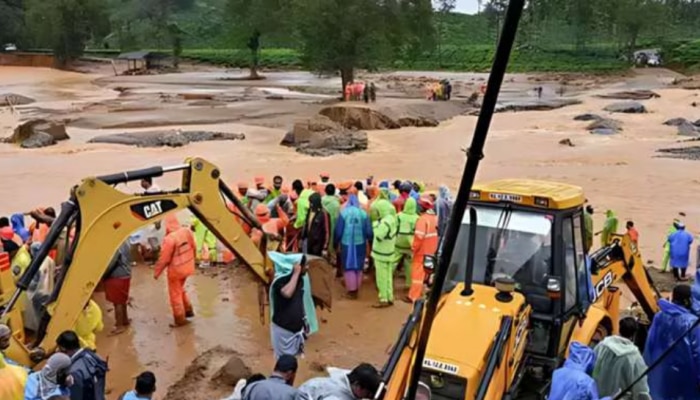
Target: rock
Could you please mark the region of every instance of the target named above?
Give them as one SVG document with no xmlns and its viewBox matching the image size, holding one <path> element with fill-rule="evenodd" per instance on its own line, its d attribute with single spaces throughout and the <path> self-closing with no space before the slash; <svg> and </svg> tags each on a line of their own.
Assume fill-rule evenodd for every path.
<svg viewBox="0 0 700 400">
<path fill-rule="evenodd" d="M 653 91 L 645 90 L 636 90 L 632 91 L 624 91 L 606 94 L 602 95 L 598 95 L 597 97 L 608 99 L 633 100 L 645 100 L 653 98 L 658 98 L 661 96 Z"/>
<path fill-rule="evenodd" d="M 246 379 L 253 373 L 250 369 L 238 355 L 234 355 L 215 373 L 211 380 L 213 383 L 234 387 L 240 379 Z"/>
<path fill-rule="evenodd" d="M 618 133 L 618 131 L 613 129 L 605 128 L 595 128 L 597 129 L 590 130 L 589 133 L 597 135 L 613 135 Z"/>
<path fill-rule="evenodd" d="M 269 95 L 265 97 L 265 99 L 272 100 L 285 100 L 285 98 L 281 95 Z"/>
<path fill-rule="evenodd" d="M 193 142 L 210 141 L 226 141 L 245 140 L 245 134 L 202 131 L 188 131 L 182 132 L 174 130 L 164 131 L 130 132 L 131 133 L 114 134 L 99 136 L 89 140 L 88 143 L 103 143 L 129 145 L 140 147 L 161 147 L 165 146 L 172 147 L 180 147 Z"/>
<path fill-rule="evenodd" d="M 700 132 L 699 132 L 697 127 L 690 123 L 686 121 L 685 123 L 678 125 L 678 130 L 677 134 L 680 136 L 686 136 L 693 137 L 700 136 Z"/>
<path fill-rule="evenodd" d="M 700 119 L 696 120 L 693 124 L 697 127 L 700 127 Z"/>
<path fill-rule="evenodd" d="M 673 118 L 666 121 L 662 124 L 669 126 L 679 126 L 685 124 L 690 124 L 690 122 L 684 118 Z"/>
<path fill-rule="evenodd" d="M 644 105 L 638 102 L 629 101 L 627 102 L 622 102 L 614 103 L 610 104 L 603 109 L 606 111 L 617 113 L 646 113 L 647 111 Z"/>
<path fill-rule="evenodd" d="M 348 129 L 324 116 L 319 115 L 307 120 L 301 121 L 296 123 L 291 131 L 286 134 L 280 145 L 295 147 L 298 152 L 309 155 L 316 156 L 328 156 L 341 153 L 350 153 L 367 149 L 368 145 L 368 140 L 366 132 Z"/>
<path fill-rule="evenodd" d="M 581 104 L 581 101 L 577 99 L 572 99 L 558 98 L 556 99 L 538 99 L 534 100 L 530 99 L 518 101 L 507 102 L 497 105 L 496 112 L 504 112 L 511 111 L 515 112 L 526 111 L 545 111 L 557 109 L 573 105 Z"/>
<path fill-rule="evenodd" d="M 25 148 L 32 148 L 43 147 L 55 144 L 58 141 L 70 139 L 65 130 L 65 125 L 59 122 L 42 119 L 33 119 L 23 123 L 16 127 L 12 136 L 3 140 L 4 142 L 18 144 Z M 47 140 L 49 136 L 52 140 Z"/>
<path fill-rule="evenodd" d="M 572 147 L 575 147 L 575 145 L 571 140 L 570 138 L 567 138 L 560 140 L 558 143 L 561 145 Z"/>
<path fill-rule="evenodd" d="M 7 106 L 14 106 L 30 104 L 35 102 L 35 100 L 31 98 L 17 94 L 13 93 L 2 93 L 0 96 L 0 107 Z"/>
<path fill-rule="evenodd" d="M 20 143 L 20 147 L 25 148 L 41 148 L 49 146 L 56 144 L 55 139 L 50 134 L 43 132 L 33 132 L 30 137 L 24 140 Z"/>
<path fill-rule="evenodd" d="M 577 121 L 591 121 L 603 119 L 604 118 L 598 115 L 589 113 L 584 113 L 586 114 L 581 114 L 574 117 L 573 119 Z"/>
<path fill-rule="evenodd" d="M 586 129 L 590 131 L 599 130 L 610 130 L 615 133 L 622 130 L 621 123 L 617 120 L 606 118 L 602 118 L 602 119 L 594 121 L 588 125 Z"/>
</svg>

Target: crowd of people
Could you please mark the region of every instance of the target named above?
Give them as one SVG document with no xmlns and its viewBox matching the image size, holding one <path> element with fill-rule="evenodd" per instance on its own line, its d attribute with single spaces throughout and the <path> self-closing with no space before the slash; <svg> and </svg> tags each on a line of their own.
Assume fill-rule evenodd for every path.
<svg viewBox="0 0 700 400">
<path fill-rule="evenodd" d="M 344 92 L 344 101 L 364 101 L 364 103 L 375 102 L 376 100 L 377 87 L 373 82 L 369 83 L 363 82 L 349 82 L 345 85 Z"/>
<path fill-rule="evenodd" d="M 452 96 L 452 91 L 453 87 L 450 81 L 446 79 L 444 79 L 437 82 L 428 84 L 426 87 L 427 95 L 427 99 L 433 101 L 449 101 Z"/>
<path fill-rule="evenodd" d="M 329 378 L 316 378 L 293 389 L 298 357 L 303 354 L 305 340 L 319 329 L 307 271 L 310 261 L 324 258 L 342 280 L 348 299 L 357 299 L 367 272 L 373 269 L 377 291 L 376 308 L 391 307 L 397 297 L 411 304 L 424 296 L 426 277 L 423 257 L 436 253 L 454 203 L 447 186 L 441 186 L 437 192 L 428 191 L 421 182 L 364 180 L 332 182 L 328 173 L 320 173 L 318 178 L 288 182 L 281 176 L 276 176 L 268 183 L 264 177 L 256 177 L 251 185 L 240 181 L 236 186 L 237 201 L 228 205 L 250 238 L 259 245 L 265 240 L 275 269 L 270 291 L 271 342 L 277 364 L 269 379 L 259 374 L 248 379 L 239 394 L 241 399 L 297 399 L 331 395 L 341 399 L 360 399 L 377 390 L 382 378 L 373 366 L 363 363 L 352 371 L 332 370 Z M 700 290 L 680 283 L 673 291 L 672 301 L 660 300 L 661 312 L 654 318 L 643 355 L 634 344 L 638 326 L 633 317 L 620 320 L 619 334 L 606 338 L 593 348 L 572 342 L 567 362 L 555 372 L 549 400 L 557 400 L 577 391 L 591 399 L 613 395 L 633 382 L 647 366 L 655 362 L 700 316 Z M 185 224 L 175 215 L 171 215 L 137 232 L 121 245 L 107 268 L 102 283 L 107 301 L 114 305 L 115 325 L 112 334 L 119 334 L 129 328 L 127 310 L 134 254 L 153 260 L 153 278 L 166 277 L 174 327 L 186 326 L 195 315 L 185 289 L 185 281 L 195 273 L 195 267 L 230 262 L 236 257 L 194 216 Z M 96 352 L 96 333 L 103 329 L 101 309 L 91 298 L 80 314 L 73 330 L 62 333 L 56 341 L 57 351 L 40 371 L 32 373 L 1 356 L 10 344 L 11 330 L 0 324 L 0 389 L 4 399 L 57 400 L 69 397 L 74 400 L 103 400 L 107 364 Z M 18 280 L 42 244 L 57 213 L 47 207 L 27 213 L 33 223 L 25 228 L 25 214 L 16 214 L 9 218 L 0 218 L 0 236 L 3 251 L 10 253 L 12 272 Z M 691 392 L 678 375 L 700 364 L 700 333 L 694 331 L 657 368 L 634 385 L 633 396 L 649 394 L 654 398 L 682 398 Z M 65 245 L 75 233 L 65 231 L 42 265 L 22 304 L 27 329 L 35 331 L 65 258 Z M 693 238 L 679 218 L 670 229 L 665 246 L 664 271 L 669 264 L 679 282 L 685 280 Z M 602 244 L 609 243 L 610 235 L 617 232 L 617 216 L 609 209 L 602 229 L 594 233 L 592 218 L 594 209 L 588 204 L 585 209 L 586 250 L 591 248 L 594 235 L 600 235 Z M 155 374 L 145 371 L 136 380 L 135 389 L 123 394 L 123 400 L 148 399 L 155 391 Z M 259 229 L 245 223 L 238 207 L 244 207 L 258 218 Z M 640 236 L 631 220 L 625 225 L 632 244 L 637 245 Z M 161 191 L 150 179 L 144 179 L 140 185 L 147 194 Z M 403 275 L 403 295 L 395 296 L 395 273 Z M 696 378 L 692 391 L 700 387 L 700 377 Z"/>
</svg>

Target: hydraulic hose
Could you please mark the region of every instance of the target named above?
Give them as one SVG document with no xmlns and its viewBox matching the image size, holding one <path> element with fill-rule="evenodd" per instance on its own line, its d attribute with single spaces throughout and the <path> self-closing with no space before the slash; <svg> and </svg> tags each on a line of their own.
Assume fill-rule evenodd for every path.
<svg viewBox="0 0 700 400">
<path fill-rule="evenodd" d="M 445 235 L 443 251 L 439 256 L 435 282 L 430 294 L 425 313 L 424 321 L 420 329 L 420 333 L 410 378 L 407 399 L 414 399 L 417 394 L 418 384 L 430 333 L 444 284 L 462 220 L 468 204 L 469 197 L 476 175 L 480 161 L 483 157 L 483 150 L 488 133 L 490 124 L 496 105 L 499 93 L 506 71 L 511 50 L 514 43 L 518 25 L 524 6 L 525 0 L 511 0 L 507 8 L 501 36 L 496 52 L 481 110 L 477 122 L 471 144 L 467 152 L 467 158 L 457 196 Z"/>
</svg>

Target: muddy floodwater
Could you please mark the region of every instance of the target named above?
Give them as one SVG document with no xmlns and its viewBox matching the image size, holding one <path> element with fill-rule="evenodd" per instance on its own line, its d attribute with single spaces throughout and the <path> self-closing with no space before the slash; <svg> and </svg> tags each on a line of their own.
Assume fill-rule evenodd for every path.
<svg viewBox="0 0 700 400">
<path fill-rule="evenodd" d="M 14 93 L 32 98 L 35 103 L 0 110 L 0 137 L 9 136 L 20 121 L 38 117 L 64 121 L 71 139 L 43 149 L 27 150 L 11 144 L 0 144 L 0 215 L 22 212 L 38 206 L 57 206 L 67 198 L 69 189 L 85 177 L 159 165 L 176 165 L 189 156 L 201 156 L 218 165 L 229 184 L 259 176 L 283 175 L 287 182 L 328 172 L 334 180 L 372 176 L 378 179 L 422 179 L 430 189 L 444 183 L 457 188 L 477 116 L 460 115 L 433 127 L 368 131 L 369 149 L 355 154 L 318 158 L 302 155 L 278 144 L 295 120 L 313 115 L 339 95 L 339 79 L 321 77 L 305 72 L 267 73 L 268 80 L 257 82 L 230 80 L 240 73 L 214 69 L 156 76 L 114 77 L 110 67 L 95 67 L 89 75 L 38 68 L 0 67 L 0 93 Z M 689 231 L 700 233 L 699 161 L 664 157 L 656 150 L 694 145 L 680 142 L 676 127 L 663 125 L 664 120 L 681 117 L 693 122 L 700 119 L 700 109 L 691 104 L 700 102 L 699 91 L 680 89 L 670 84 L 679 74 L 659 69 L 645 69 L 620 77 L 507 76 L 500 99 L 502 103 L 536 100 L 534 88 L 543 86 L 543 97 L 575 99 L 582 103 L 548 111 L 496 113 L 477 179 L 482 180 L 523 177 L 562 181 L 582 186 L 594 210 L 595 231 L 601 228 L 605 209 L 616 211 L 622 229 L 626 220 L 633 220 L 640 233 L 640 249 L 646 262 L 659 265 L 665 233 L 673 218 L 683 211 Z M 171 319 L 165 281 L 154 281 L 149 266 L 135 266 L 132 284 L 131 331 L 115 338 L 102 333 L 98 339 L 99 352 L 110 360 L 109 400 L 133 386 L 133 377 L 146 368 L 157 373 L 160 399 L 198 354 L 220 344 L 240 353 L 252 370 L 269 374 L 272 364 L 268 325 L 259 323 L 256 282 L 245 269 L 200 271 L 188 284 L 197 315 L 192 325 L 174 331 L 167 326 Z M 324 365 L 348 367 L 365 360 L 381 366 L 411 307 L 402 303 L 384 311 L 370 308 L 377 296 L 371 281 L 366 281 L 358 302 L 341 298 L 342 286 L 337 283 L 333 311 L 321 313 L 321 331 L 309 340 L 298 380 L 317 375 Z M 423 98 L 425 82 L 431 78 L 450 78 L 455 88 L 455 101 L 463 101 L 484 83 L 485 74 L 446 74 L 435 72 L 398 72 L 360 77 L 378 83 L 378 105 L 398 107 Z M 163 129 L 243 133 L 246 140 L 223 142 L 201 142 L 175 148 L 143 148 L 87 142 L 94 137 L 107 134 L 143 132 Z M 602 110 L 618 100 L 598 98 L 600 94 L 637 89 L 654 90 L 660 97 L 640 101 L 649 112 L 642 114 L 613 114 Z M 617 120 L 623 129 L 614 135 L 593 135 L 586 129 L 588 123 L 573 118 L 586 112 Z M 95 296 L 104 306 L 106 330 L 113 326 L 111 310 L 99 292 Z M 164 189 L 178 185 L 180 176 L 167 176 L 156 182 Z M 137 182 L 119 188 L 130 193 L 138 189 Z M 626 292 L 626 303 L 633 301 Z"/>
</svg>

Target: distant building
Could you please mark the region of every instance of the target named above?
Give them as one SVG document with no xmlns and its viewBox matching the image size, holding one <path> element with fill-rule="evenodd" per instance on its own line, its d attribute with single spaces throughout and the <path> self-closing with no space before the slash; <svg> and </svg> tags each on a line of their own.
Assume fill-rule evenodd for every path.
<svg viewBox="0 0 700 400">
<path fill-rule="evenodd" d="M 150 51 L 137 51 L 135 52 L 122 53 L 116 58 L 119 60 L 126 60 L 128 64 L 128 70 L 133 71 L 143 69 L 148 70 L 161 67 L 161 62 L 170 57 L 168 54 Z"/>
</svg>

